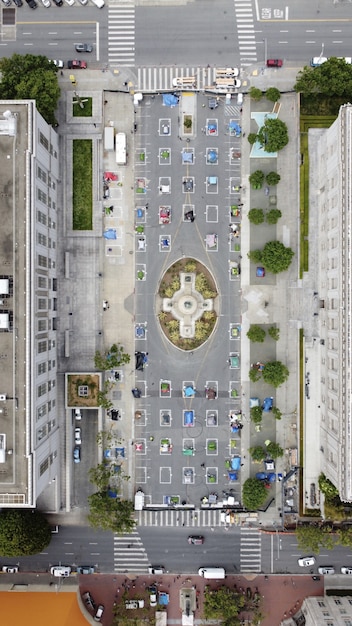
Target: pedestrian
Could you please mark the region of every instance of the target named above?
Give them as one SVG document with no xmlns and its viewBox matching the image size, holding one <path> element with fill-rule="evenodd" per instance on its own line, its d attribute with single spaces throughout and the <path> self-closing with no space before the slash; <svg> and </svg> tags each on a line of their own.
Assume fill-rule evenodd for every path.
<svg viewBox="0 0 352 626">
<path fill-rule="evenodd" d="M 246 135 L 246 133 L 242 133 L 242 134 L 243 139 Z"/>
<path fill-rule="evenodd" d="M 205 468 L 205 463 L 201 463 L 200 467 L 203 468 Z"/>
<path fill-rule="evenodd" d="M 184 521 L 182 524 L 183 528 L 185 525 Z"/>
<path fill-rule="evenodd" d="M 64 74 L 62 70 L 60 72 L 61 76 L 64 76 Z"/>
<path fill-rule="evenodd" d="M 93 124 L 96 129 L 96 123 Z"/>
</svg>

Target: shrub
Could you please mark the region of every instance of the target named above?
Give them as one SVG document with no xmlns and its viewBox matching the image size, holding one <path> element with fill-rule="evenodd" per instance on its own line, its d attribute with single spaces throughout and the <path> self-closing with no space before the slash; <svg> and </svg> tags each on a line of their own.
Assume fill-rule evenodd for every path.
<svg viewBox="0 0 352 626">
<path fill-rule="evenodd" d="M 256 424 L 260 424 L 262 421 L 262 408 L 259 406 L 255 406 L 257 407 L 252 407 L 250 410 L 250 418 L 252 422 Z"/>
<path fill-rule="evenodd" d="M 265 339 L 266 333 L 264 329 L 257 325 L 251 325 L 247 333 L 247 336 L 251 342 L 256 342 L 263 343 Z"/>
<path fill-rule="evenodd" d="M 261 481 L 255 478 L 250 478 L 245 481 L 243 486 L 242 493 L 242 500 L 243 504 L 246 508 L 250 510 L 254 510 L 263 504 L 267 497 L 267 491 L 264 484 L 264 481 Z"/>
<path fill-rule="evenodd" d="M 268 118 L 258 132 L 258 140 L 266 152 L 273 153 L 282 149 L 287 145 L 289 141 L 287 125 L 280 119 L 276 119 Z"/>
<path fill-rule="evenodd" d="M 249 133 L 249 134 L 247 138 L 249 143 L 252 145 L 256 142 L 257 138 L 257 134 L 255 133 Z"/>
<path fill-rule="evenodd" d="M 256 263 L 260 263 L 262 260 L 262 251 L 258 250 L 253 250 L 248 253 L 248 257 L 252 262 Z"/>
<path fill-rule="evenodd" d="M 279 90 L 277 88 L 273 87 L 272 87 L 268 89 L 267 90 L 265 94 L 265 95 L 268 100 L 272 102 L 276 102 L 280 99 L 281 95 Z"/>
<path fill-rule="evenodd" d="M 279 339 L 280 332 L 279 328 L 273 326 L 268 329 L 268 334 L 273 340 L 278 341 Z"/>
<path fill-rule="evenodd" d="M 263 95 L 263 94 L 261 90 L 253 86 L 251 88 L 250 86 L 249 92 L 250 98 L 255 101 L 260 101 Z"/>
<path fill-rule="evenodd" d="M 273 171 L 271 172 L 269 172 L 266 176 L 266 181 L 268 185 L 273 186 L 277 185 L 279 182 L 281 178 L 279 174 L 277 172 Z"/>
<path fill-rule="evenodd" d="M 261 446 L 257 446 L 249 448 L 249 452 L 252 458 L 253 462 L 257 463 L 261 463 L 267 456 L 267 453 L 265 449 Z"/>
<path fill-rule="evenodd" d="M 251 382 L 258 382 L 261 377 L 261 376 L 260 372 L 256 369 L 252 369 L 250 370 L 249 371 L 249 378 Z"/>
<path fill-rule="evenodd" d="M 282 414 L 282 413 L 277 407 L 273 407 L 272 409 L 272 413 L 275 419 L 277 420 L 281 420 Z"/>
<path fill-rule="evenodd" d="M 249 211 L 248 216 L 249 221 L 254 224 L 258 225 L 263 223 L 265 219 L 265 217 L 263 209 L 254 208 Z"/>
<path fill-rule="evenodd" d="M 260 171 L 262 170 L 258 170 L 254 172 L 249 176 L 249 181 L 253 189 L 259 189 L 262 187 L 264 180 L 265 177 L 264 172 Z"/>
<path fill-rule="evenodd" d="M 280 210 L 276 208 L 272 208 L 274 209 L 269 210 L 266 215 L 266 220 L 268 224 L 276 224 L 280 218 L 281 218 L 282 214 Z"/>
</svg>

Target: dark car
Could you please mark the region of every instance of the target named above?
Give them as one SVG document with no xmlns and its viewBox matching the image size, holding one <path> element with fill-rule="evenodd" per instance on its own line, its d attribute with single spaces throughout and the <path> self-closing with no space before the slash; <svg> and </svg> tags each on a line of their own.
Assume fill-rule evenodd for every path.
<svg viewBox="0 0 352 626">
<path fill-rule="evenodd" d="M 2 0 L 3 4 L 7 7 L 11 6 L 11 0 Z"/>
<path fill-rule="evenodd" d="M 189 536 L 188 538 L 188 542 L 189 544 L 198 545 L 202 545 L 204 542 L 204 537 L 200 535 L 195 535 L 197 536 Z"/>
<path fill-rule="evenodd" d="M 75 60 L 69 60 L 67 63 L 68 70 L 69 69 L 85 69 L 87 68 L 87 64 L 85 61 Z"/>
<path fill-rule="evenodd" d="M 26 0 L 27 3 L 30 8 L 35 9 L 36 9 L 38 5 L 37 4 L 36 0 Z"/>
<path fill-rule="evenodd" d="M 143 371 L 144 369 L 144 367 L 147 362 L 147 357 L 146 353 L 140 352 L 136 352 L 135 355 L 136 360 L 135 369 L 138 371 Z"/>
<path fill-rule="evenodd" d="M 90 593 L 89 592 L 85 592 L 82 596 L 82 599 L 89 610 L 94 611 L 96 610 L 96 605 Z"/>
<path fill-rule="evenodd" d="M 218 102 L 216 98 L 215 97 L 213 98 L 209 98 L 208 101 L 208 105 L 209 109 L 216 109 L 218 106 Z"/>
<path fill-rule="evenodd" d="M 77 446 L 76 445 L 73 451 L 73 459 L 75 464 L 80 463 L 81 459 L 81 457 L 80 448 Z"/>
<path fill-rule="evenodd" d="M 56 4 L 56 6 L 62 6 L 63 4 L 63 0 L 53 0 L 54 4 Z"/>
<path fill-rule="evenodd" d="M 187 192 L 192 192 L 193 190 L 193 179 L 189 178 L 191 179 L 186 179 L 183 181 L 184 189 Z"/>
<path fill-rule="evenodd" d="M 81 43 L 79 44 L 75 44 L 75 48 L 76 52 L 84 52 L 91 53 L 93 50 L 93 46 L 90 44 L 85 43 Z"/>
<path fill-rule="evenodd" d="M 279 59 L 268 59 L 267 62 L 267 67 L 282 67 L 283 63 L 283 60 Z"/>
<path fill-rule="evenodd" d="M 23 4 L 22 0 L 13 0 L 14 3 L 17 7 L 21 7 Z"/>
</svg>

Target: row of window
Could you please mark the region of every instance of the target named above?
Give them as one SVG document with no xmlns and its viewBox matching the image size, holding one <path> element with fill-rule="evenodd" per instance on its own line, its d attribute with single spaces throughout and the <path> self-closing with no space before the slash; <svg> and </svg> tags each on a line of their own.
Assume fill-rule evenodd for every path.
<svg viewBox="0 0 352 626">
<path fill-rule="evenodd" d="M 56 203 L 51 197 L 51 196 L 46 194 L 43 190 L 38 187 L 37 188 L 37 199 L 45 205 L 54 210 L 56 210 Z"/>
<path fill-rule="evenodd" d="M 45 415 L 50 413 L 51 410 L 55 408 L 56 404 L 56 400 L 52 399 L 38 407 L 37 409 L 37 413 L 36 420 L 37 422 L 41 420 Z"/>
<path fill-rule="evenodd" d="M 47 381 L 38 385 L 37 388 L 37 396 L 38 398 L 44 396 L 46 393 L 51 391 L 56 385 L 56 381 L 57 380 L 54 379 Z"/>
<path fill-rule="evenodd" d="M 46 373 L 46 371 L 51 371 L 52 367 L 54 369 L 56 365 L 56 361 L 54 358 L 53 360 L 45 361 L 38 364 L 37 369 L 38 376 L 39 376 Z"/>
<path fill-rule="evenodd" d="M 41 442 L 42 440 L 46 438 L 55 427 L 56 423 L 56 419 L 54 419 L 42 425 L 37 429 L 36 434 L 36 439 L 37 443 Z"/>
<path fill-rule="evenodd" d="M 57 309 L 57 298 L 50 299 L 44 298 L 38 298 L 37 303 L 37 309 L 41 311 L 47 311 L 51 310 L 56 311 Z"/>
<path fill-rule="evenodd" d="M 49 466 L 53 464 L 55 459 L 57 458 L 57 451 L 54 451 L 40 464 L 39 469 L 39 476 L 41 476 L 48 470 Z"/>
<path fill-rule="evenodd" d="M 49 145 L 49 140 L 40 130 L 39 132 L 39 143 L 55 158 L 57 158 L 57 151 L 56 151 L 51 143 Z"/>
<path fill-rule="evenodd" d="M 37 243 L 46 247 L 55 249 L 56 247 L 56 241 L 42 233 L 38 231 L 37 234 Z"/>
<path fill-rule="evenodd" d="M 37 222 L 55 230 L 56 228 L 56 222 L 44 213 L 38 209 L 37 214 Z"/>
<path fill-rule="evenodd" d="M 48 268 L 55 268 L 56 266 L 56 262 L 50 258 L 47 257 L 39 254 L 37 258 L 38 264 L 39 267 Z"/>
</svg>

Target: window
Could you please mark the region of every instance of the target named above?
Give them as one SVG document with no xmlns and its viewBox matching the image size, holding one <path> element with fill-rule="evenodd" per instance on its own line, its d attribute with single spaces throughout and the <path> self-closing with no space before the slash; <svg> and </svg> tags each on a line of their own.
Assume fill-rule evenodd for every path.
<svg viewBox="0 0 352 626">
<path fill-rule="evenodd" d="M 39 319 L 38 322 L 38 332 L 43 332 L 47 330 L 47 320 L 45 319 Z"/>
<path fill-rule="evenodd" d="M 38 278 L 38 288 L 43 289 L 47 289 L 47 279 L 45 276 L 39 275 Z"/>
<path fill-rule="evenodd" d="M 42 211 L 38 210 L 37 213 L 37 221 L 42 224 L 45 225 L 47 224 L 47 216 Z"/>
<path fill-rule="evenodd" d="M 47 408 L 46 404 L 44 404 L 39 407 L 38 406 L 37 413 L 37 421 L 38 421 L 43 418 L 46 414 L 47 412 Z"/>
<path fill-rule="evenodd" d="M 49 149 L 49 142 L 48 140 L 42 132 L 39 132 L 39 141 L 42 146 L 47 150 Z"/>
<path fill-rule="evenodd" d="M 47 203 L 47 196 L 45 192 L 44 192 L 39 188 L 37 188 L 37 196 L 38 200 L 45 204 Z"/>
<path fill-rule="evenodd" d="M 37 234 L 37 243 L 41 245 L 46 246 L 47 244 L 47 238 L 43 233 L 39 232 Z"/>
<path fill-rule="evenodd" d="M 47 267 L 47 257 L 42 255 L 38 255 L 38 265 L 41 267 Z"/>
<path fill-rule="evenodd" d="M 323 601 L 318 601 L 318 606 L 321 607 L 325 607 L 325 602 Z"/>
<path fill-rule="evenodd" d="M 334 600 L 336 605 L 340 605 L 343 603 L 338 599 L 336 599 Z"/>
<path fill-rule="evenodd" d="M 49 461 L 47 457 L 40 465 L 39 470 L 40 477 L 41 476 L 48 470 L 49 466 Z"/>
<path fill-rule="evenodd" d="M 41 310 L 46 310 L 47 308 L 47 300 L 44 298 L 38 298 L 38 309 Z"/>
<path fill-rule="evenodd" d="M 38 344 L 38 354 L 40 354 L 46 352 L 47 348 L 47 342 L 45 341 L 39 341 Z"/>
<path fill-rule="evenodd" d="M 46 183 L 47 179 L 47 175 L 45 171 L 39 166 L 37 168 L 37 177 L 45 183 Z"/>
<path fill-rule="evenodd" d="M 44 383 L 40 385 L 39 385 L 37 389 L 37 396 L 38 398 L 44 395 L 45 395 L 47 389 L 47 385 L 48 384 Z"/>
<path fill-rule="evenodd" d="M 46 371 L 46 363 L 44 362 L 38 364 L 38 375 L 41 375 L 45 373 Z"/>
</svg>

